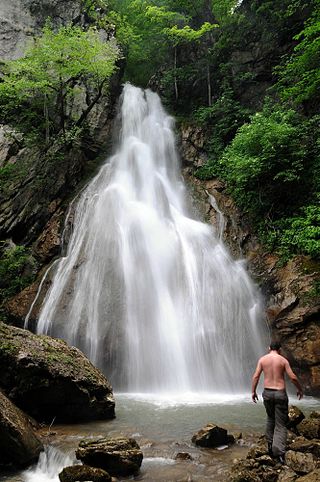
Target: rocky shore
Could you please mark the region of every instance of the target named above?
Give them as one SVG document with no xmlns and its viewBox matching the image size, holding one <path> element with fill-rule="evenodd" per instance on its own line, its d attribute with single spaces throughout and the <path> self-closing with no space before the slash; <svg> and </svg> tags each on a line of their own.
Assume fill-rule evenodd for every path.
<svg viewBox="0 0 320 482">
<path fill-rule="evenodd" d="M 112 388 L 105 376 L 97 369 L 89 361 L 77 348 L 71 347 L 61 340 L 42 335 L 35 335 L 28 331 L 0 323 L 0 465 L 24 466 L 36 461 L 43 446 L 41 441 L 36 433 L 37 423 L 31 417 L 43 423 L 64 422 L 68 423 L 82 421 L 111 419 L 115 416 L 115 404 Z"/>
<path fill-rule="evenodd" d="M 246 458 L 241 460 L 236 459 L 228 477 L 228 482 L 315 482 L 320 480 L 320 411 L 313 411 L 307 419 L 297 407 L 291 406 L 289 413 L 289 428 L 287 450 L 284 464 L 280 464 L 279 462 L 268 455 L 267 444 L 264 436 L 260 437 L 257 443 L 249 450 Z"/>
</svg>

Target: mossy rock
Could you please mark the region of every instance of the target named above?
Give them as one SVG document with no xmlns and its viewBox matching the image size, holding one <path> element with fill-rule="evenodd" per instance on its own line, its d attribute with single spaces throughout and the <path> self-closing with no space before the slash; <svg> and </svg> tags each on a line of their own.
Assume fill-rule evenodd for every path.
<svg viewBox="0 0 320 482">
<path fill-rule="evenodd" d="M 38 420 L 51 422 L 54 417 L 56 421 L 72 422 L 83 420 L 106 419 L 114 417 L 114 399 L 111 385 L 102 373 L 90 363 L 81 351 L 74 347 L 70 347 L 62 340 L 43 335 L 37 335 L 25 330 L 0 323 L 0 386 L 14 403 Z"/>
</svg>

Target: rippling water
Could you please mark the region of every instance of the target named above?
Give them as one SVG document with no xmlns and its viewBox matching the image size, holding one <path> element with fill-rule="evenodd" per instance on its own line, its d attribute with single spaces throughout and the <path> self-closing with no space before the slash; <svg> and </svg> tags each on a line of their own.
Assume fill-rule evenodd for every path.
<svg viewBox="0 0 320 482">
<path fill-rule="evenodd" d="M 56 435 L 47 437 L 48 447 L 37 465 L 23 472 L 3 476 L 0 480 L 9 482 L 59 482 L 58 474 L 64 466 L 71 465 L 75 461 L 74 452 L 81 439 L 123 433 L 136 439 L 143 451 L 144 458 L 140 473 L 135 479 L 151 482 L 180 481 L 227 481 L 226 473 L 234 458 L 243 457 L 250 444 L 254 442 L 258 433 L 264 430 L 265 413 L 262 401 L 255 406 L 248 395 L 203 395 L 189 393 L 182 395 L 156 397 L 152 394 L 116 394 L 116 419 L 109 421 L 66 426 L 55 426 L 51 429 Z M 232 433 L 242 432 L 244 436 L 244 445 L 237 444 L 225 450 L 199 449 L 191 443 L 191 436 L 209 421 L 225 427 Z M 289 402 L 300 407 L 306 415 L 312 410 L 320 408 L 320 401 L 307 396 L 300 402 L 293 395 Z M 178 452 L 188 452 L 193 460 L 174 460 Z M 130 480 L 124 478 L 118 480 Z"/>
</svg>

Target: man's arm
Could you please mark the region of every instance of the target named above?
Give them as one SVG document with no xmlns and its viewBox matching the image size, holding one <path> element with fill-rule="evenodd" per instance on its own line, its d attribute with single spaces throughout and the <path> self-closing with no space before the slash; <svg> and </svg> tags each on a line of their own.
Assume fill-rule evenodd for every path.
<svg viewBox="0 0 320 482">
<path fill-rule="evenodd" d="M 297 377 L 294 372 L 293 372 L 289 363 L 288 360 L 286 360 L 285 365 L 285 370 L 292 383 L 295 385 L 298 391 L 297 392 L 297 396 L 299 400 L 303 397 L 303 391 L 300 383 Z"/>
<path fill-rule="evenodd" d="M 258 384 L 262 370 L 262 367 L 261 360 L 259 360 L 257 365 L 256 369 L 252 378 L 252 399 L 254 403 L 256 403 L 258 399 L 257 393 L 256 392 L 256 388 Z"/>
</svg>

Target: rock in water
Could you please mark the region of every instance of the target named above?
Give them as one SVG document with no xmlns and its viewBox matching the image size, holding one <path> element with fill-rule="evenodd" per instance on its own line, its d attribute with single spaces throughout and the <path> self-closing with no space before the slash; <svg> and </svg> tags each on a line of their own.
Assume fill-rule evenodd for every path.
<svg viewBox="0 0 320 482">
<path fill-rule="evenodd" d="M 292 404 L 289 408 L 288 415 L 289 419 L 287 425 L 287 427 L 291 430 L 295 431 L 297 426 L 304 418 L 305 420 L 305 416 L 301 410 L 297 407 L 293 405 Z"/>
<path fill-rule="evenodd" d="M 84 481 L 97 482 L 111 482 L 111 476 L 105 471 L 101 469 L 96 468 L 85 465 L 75 465 L 73 466 L 65 467 L 59 475 L 60 482 L 80 482 Z"/>
<path fill-rule="evenodd" d="M 119 437 L 101 438 L 87 441 L 85 440 L 80 442 L 79 447 L 76 452 L 76 457 L 85 464 L 106 470 L 111 476 L 125 476 L 137 473 L 142 463 L 143 455 L 141 449 L 135 440 L 124 436 Z"/>
<path fill-rule="evenodd" d="M 217 447 L 223 445 L 227 445 L 234 442 L 234 438 L 228 435 L 226 430 L 211 423 L 209 423 L 192 437 L 192 442 L 199 446 L 204 447 Z"/>
<path fill-rule="evenodd" d="M 81 351 L 74 347 L 70 347 L 62 340 L 42 335 L 35 335 L 28 331 L 0 323 L 0 386 L 14 403 L 38 420 L 52 421 L 53 417 L 57 421 L 64 421 L 68 422 L 84 420 L 105 419 L 114 417 L 114 408 L 115 404 L 111 386 L 103 374 L 91 364 Z"/>
<path fill-rule="evenodd" d="M 43 449 L 42 443 L 34 432 L 31 424 L 27 416 L 19 409 L 0 391 L 0 464 L 12 464 L 16 466 L 25 466 L 36 461 L 40 453 Z"/>
</svg>

